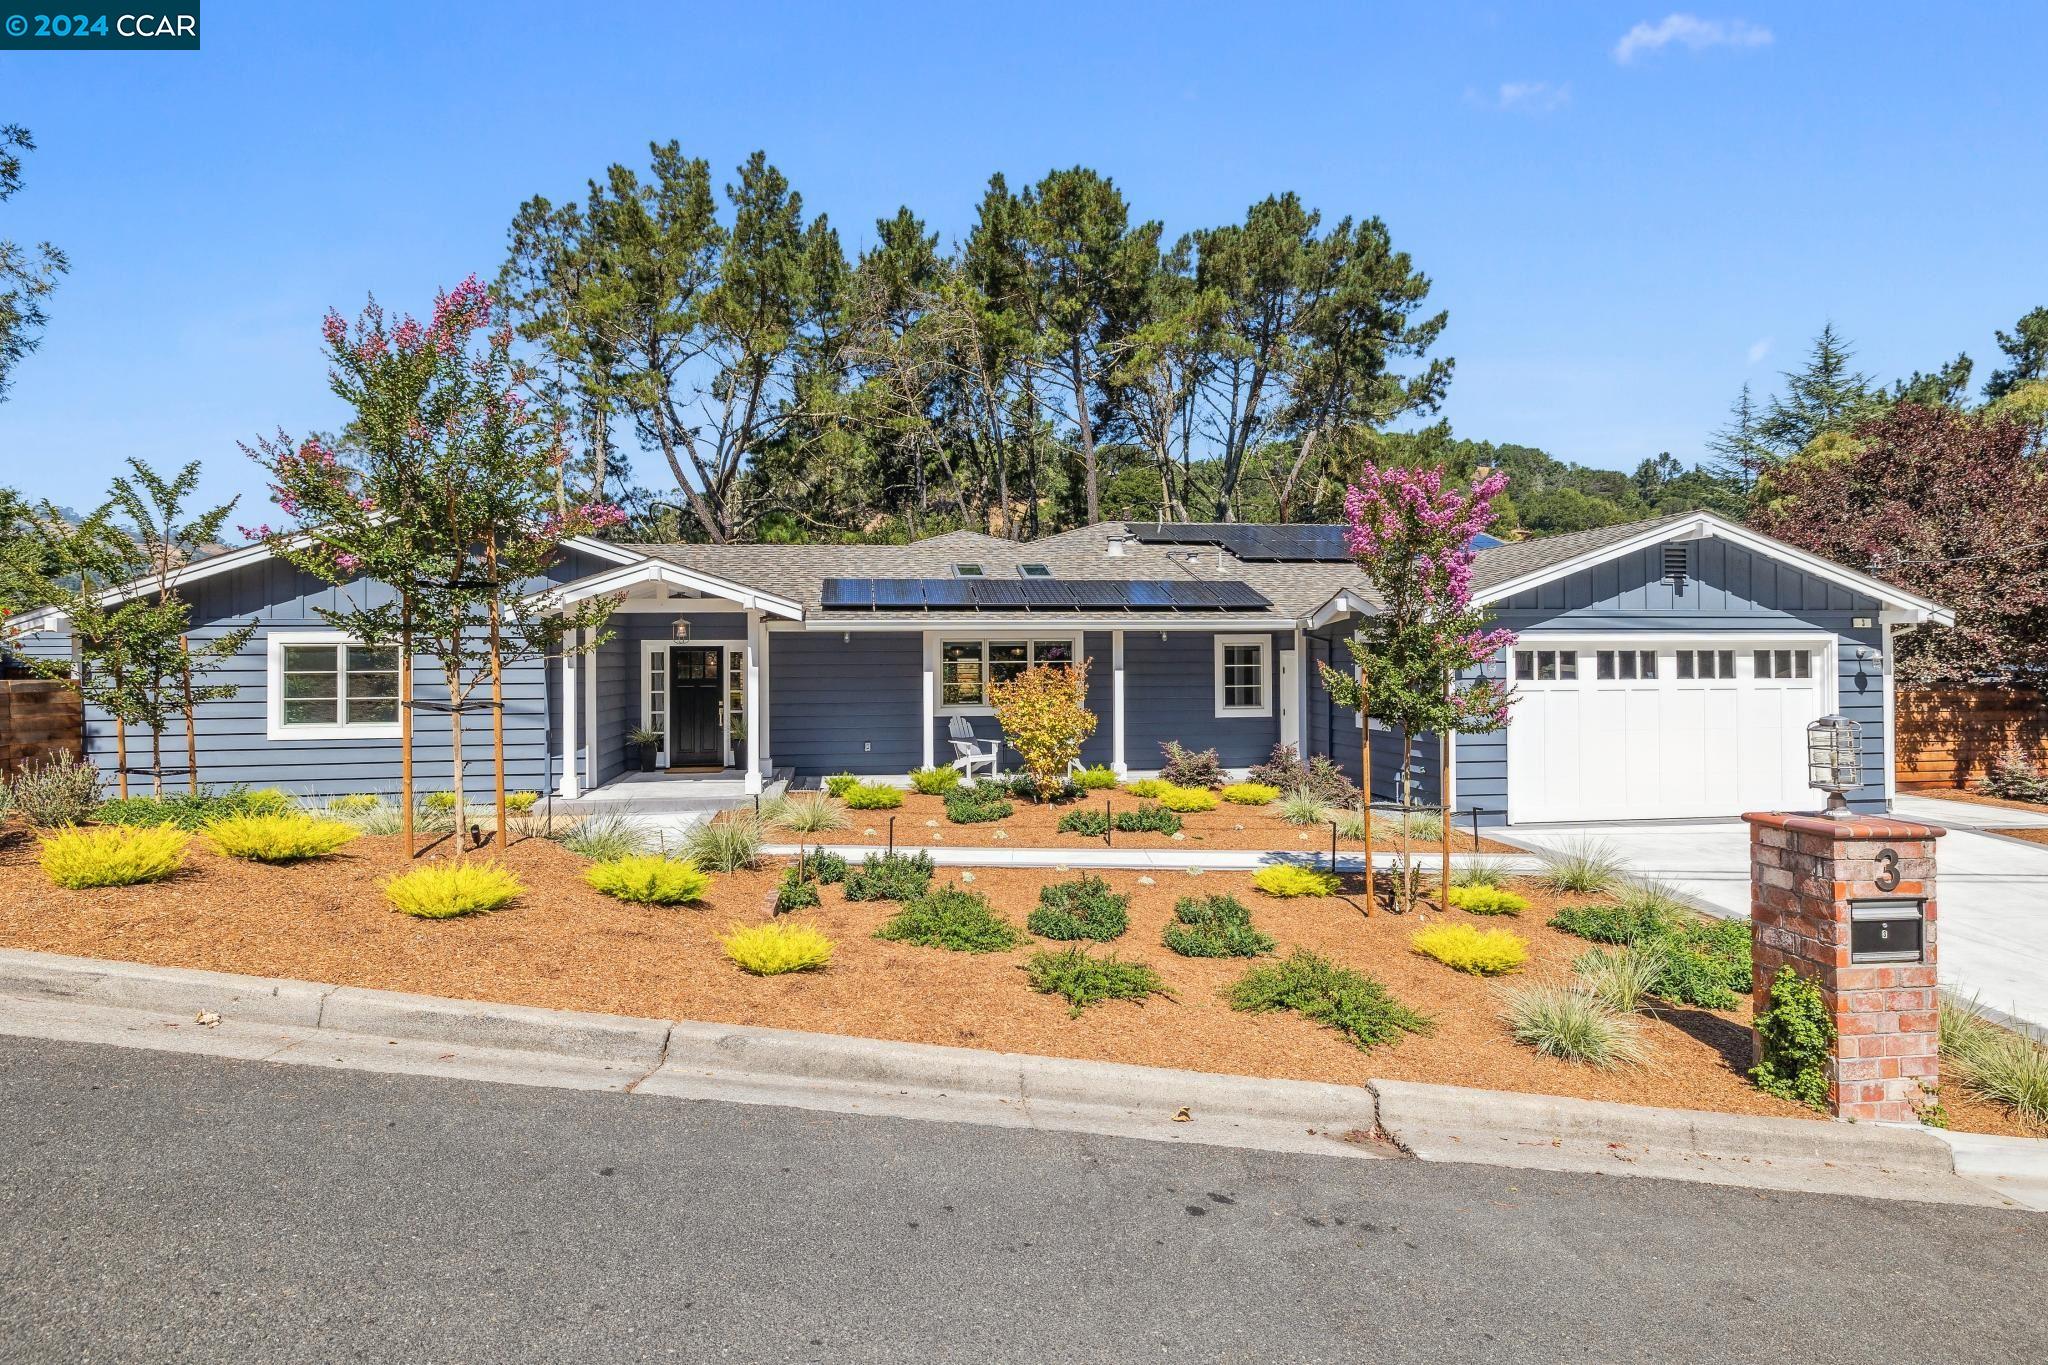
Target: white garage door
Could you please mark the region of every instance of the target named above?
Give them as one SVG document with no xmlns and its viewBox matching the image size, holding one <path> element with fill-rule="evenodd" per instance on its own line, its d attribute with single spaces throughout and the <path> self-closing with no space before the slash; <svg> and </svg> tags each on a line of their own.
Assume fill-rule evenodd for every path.
<svg viewBox="0 0 2048 1365">
<path fill-rule="evenodd" d="M 1748 810 L 1812 808 L 1818 798 L 1805 786 L 1804 727 L 1827 712 L 1832 655 L 1828 637 L 1695 639 L 1651 645 L 1610 640 L 1573 641 L 1530 636 L 1518 643 L 1513 667 L 1517 695 L 1508 732 L 1509 819 L 1518 822 L 1734 816 Z"/>
</svg>

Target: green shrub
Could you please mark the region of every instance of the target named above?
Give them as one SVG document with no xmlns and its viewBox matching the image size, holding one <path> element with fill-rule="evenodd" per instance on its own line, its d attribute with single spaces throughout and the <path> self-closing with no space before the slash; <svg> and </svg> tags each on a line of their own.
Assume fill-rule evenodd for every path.
<svg viewBox="0 0 2048 1365">
<path fill-rule="evenodd" d="M 122 798 L 103 802 L 92 816 L 98 823 L 137 826 L 169 824 L 188 831 L 196 831 L 209 824 L 236 815 L 281 815 L 298 811 L 292 798 L 269 789 L 236 789 Z"/>
<path fill-rule="evenodd" d="M 1501 975 L 1519 969 L 1527 960 L 1527 942 L 1509 931 L 1498 929 L 1480 929 L 1462 922 L 1436 924 L 1416 931 L 1410 941 L 1413 950 L 1436 960 L 1453 969 L 1481 976 Z"/>
<path fill-rule="evenodd" d="M 7 784 L 14 811 L 29 825 L 45 829 L 83 823 L 101 803 L 101 777 L 95 764 L 77 760 L 65 752 L 41 762 L 26 766 Z"/>
<path fill-rule="evenodd" d="M 750 814 L 729 813 L 696 826 L 685 837 L 683 848 L 685 856 L 702 868 L 728 874 L 755 865 L 765 840 L 763 825 Z"/>
<path fill-rule="evenodd" d="M 1667 927 L 1662 920 L 1654 916 L 1646 918 L 1634 912 L 1609 904 L 1559 908 L 1548 922 L 1550 926 L 1595 942 L 1611 944 L 1631 944 L 1649 940 L 1661 935 Z"/>
<path fill-rule="evenodd" d="M 1278 802 L 1277 813 L 1282 821 L 1292 826 L 1303 827 L 1324 823 L 1331 818 L 1331 812 L 1320 798 L 1302 789 L 1296 789 L 1286 793 Z M 1362 822 L 1357 832 L 1345 835 L 1351 838 L 1363 838 Z"/>
<path fill-rule="evenodd" d="M 995 914 L 984 896 L 954 887 L 941 887 L 913 899 L 875 933 L 877 939 L 973 953 L 1004 951 L 1018 946 L 1025 938 L 1010 924 Z"/>
<path fill-rule="evenodd" d="M 1106 943 L 1127 931 L 1129 897 L 1115 892 L 1105 879 L 1090 874 L 1072 880 L 1042 887 L 1037 906 L 1026 919 L 1029 932 L 1040 937 L 1060 941 L 1087 939 Z"/>
<path fill-rule="evenodd" d="M 1161 745 L 1163 760 L 1159 772 L 1162 779 L 1175 786 L 1193 788 L 1208 788 L 1222 785 L 1224 773 L 1219 754 L 1214 748 L 1197 752 L 1188 750 L 1175 741 L 1169 741 Z"/>
<path fill-rule="evenodd" d="M 820 904 L 820 892 L 817 882 L 801 874 L 797 867 L 792 866 L 785 873 L 778 887 L 775 903 L 775 913 L 779 915 L 802 909 L 815 907 Z"/>
<path fill-rule="evenodd" d="M 358 837 L 361 831 L 343 821 L 317 818 L 299 811 L 286 814 L 235 814 L 212 821 L 203 828 L 209 846 L 223 856 L 267 863 L 286 863 L 328 856 Z"/>
<path fill-rule="evenodd" d="M 1979 789 L 1986 794 L 2003 799 L 2038 804 L 2048 804 L 2048 778 L 2023 746 L 2016 742 L 2008 745 L 2002 753 L 1990 761 L 1986 777 L 1979 783 Z"/>
<path fill-rule="evenodd" d="M 166 825 L 143 827 L 112 826 L 96 828 L 64 827 L 40 840 L 40 865 L 55 886 L 71 889 L 132 885 L 166 879 L 183 865 L 188 839 L 185 831 Z"/>
<path fill-rule="evenodd" d="M 1076 834 L 1092 837 L 1104 837 L 1110 830 L 1110 817 L 1106 810 L 1085 807 L 1066 812 L 1060 817 L 1057 827 L 1059 832 Z"/>
<path fill-rule="evenodd" d="M 1404 1032 L 1425 1033 L 1433 1031 L 1434 1021 L 1394 1000 L 1381 983 L 1360 972 L 1339 965 L 1308 950 L 1298 950 L 1280 963 L 1254 967 L 1228 989 L 1227 998 L 1233 1009 L 1250 1012 L 1290 1010 L 1344 1034 L 1362 1051 L 1397 1040 Z"/>
<path fill-rule="evenodd" d="M 1502 1015 L 1515 1039 L 1549 1056 L 1603 1068 L 1639 1064 L 1646 1056 L 1635 1019 L 1617 1011 L 1590 990 L 1570 986 L 1540 985 L 1508 991 Z"/>
<path fill-rule="evenodd" d="M 1170 835 L 1181 831 L 1182 823 L 1179 815 L 1159 804 L 1142 803 L 1136 809 L 1117 813 L 1114 822 L 1117 831 L 1136 833 L 1150 832 Z"/>
<path fill-rule="evenodd" d="M 1163 779 L 1155 777 L 1135 780 L 1124 784 L 1124 790 L 1132 795 L 1148 799 L 1155 798 L 1168 787 L 1172 785 Z"/>
<path fill-rule="evenodd" d="M 798 792 L 787 795 L 771 817 L 763 821 L 795 833 L 820 833 L 844 828 L 848 822 L 841 808 L 826 794 L 817 792 Z"/>
<path fill-rule="evenodd" d="M 1141 1002 L 1150 995 L 1172 996 L 1154 968 L 1141 963 L 1120 960 L 1114 952 L 1095 957 L 1078 944 L 1062 951 L 1039 950 L 1024 964 L 1032 990 L 1061 997 L 1068 1001 L 1070 1017 L 1078 1017 L 1088 1006 L 1107 1000 L 1131 1000 Z"/>
<path fill-rule="evenodd" d="M 1256 782 L 1241 782 L 1225 786 L 1220 793 L 1222 799 L 1233 804 L 1256 806 L 1268 805 L 1280 797 L 1281 788 Z"/>
<path fill-rule="evenodd" d="M 712 886 L 712 878 L 690 861 L 673 859 L 657 855 L 636 855 L 609 862 L 595 864 L 585 870 L 585 881 L 602 894 L 637 904 L 667 906 L 698 902 Z"/>
<path fill-rule="evenodd" d="M 1096 764 L 1081 770 L 1071 775 L 1070 781 L 1078 789 L 1084 791 L 1097 791 L 1114 789 L 1118 784 L 1118 778 L 1114 771 L 1105 765 Z"/>
<path fill-rule="evenodd" d="M 1653 942 L 1648 944 L 1627 946 L 1616 953 L 1594 948 L 1574 959 L 1573 970 L 1580 984 L 1612 1009 L 1630 1014 L 1641 1008 L 1647 997 L 1653 995 L 1668 963 L 1661 943 Z"/>
<path fill-rule="evenodd" d="M 1355 804 L 1358 798 L 1358 790 L 1329 756 L 1320 754 L 1311 756 L 1305 764 L 1298 756 L 1293 745 L 1277 744 L 1268 760 L 1250 770 L 1248 776 L 1251 781 L 1271 786 L 1284 792 L 1302 791 L 1320 806 L 1343 806 Z"/>
<path fill-rule="evenodd" d="M 846 879 L 848 868 L 845 858 L 838 854 L 826 851 L 816 851 L 806 855 L 802 862 L 809 876 L 823 884 L 838 884 Z"/>
<path fill-rule="evenodd" d="M 909 772 L 910 783 L 917 793 L 929 795 L 943 795 L 960 784 L 963 777 L 961 770 L 950 766 L 942 767 L 922 767 Z"/>
<path fill-rule="evenodd" d="M 554 838 L 566 850 L 579 856 L 600 862 L 616 861 L 645 851 L 648 842 L 645 832 L 622 813 L 607 812 L 587 816 L 559 828 Z"/>
<path fill-rule="evenodd" d="M 1768 1007 L 1753 1020 L 1759 1044 L 1760 1060 L 1749 1073 L 1759 1088 L 1769 1094 L 1824 1111 L 1828 1102 L 1827 1066 L 1837 1032 L 1818 985 L 1782 965 L 1768 987 Z"/>
<path fill-rule="evenodd" d="M 1198 958 L 1255 957 L 1274 950 L 1275 940 L 1254 928 L 1248 908 L 1232 896 L 1219 894 L 1201 897 L 1183 897 L 1175 904 L 1175 919 L 1163 928 L 1164 946 L 1182 956 Z"/>
<path fill-rule="evenodd" d="M 1011 817 L 1015 808 L 1007 796 L 1005 786 L 995 783 L 978 783 L 956 787 L 945 795 L 944 806 L 949 821 L 961 824 L 987 823 Z"/>
<path fill-rule="evenodd" d="M 829 938 L 808 925 L 769 922 L 751 926 L 731 925 L 721 939 L 721 945 L 728 958 L 746 973 L 763 976 L 822 969 L 829 964 L 834 946 Z"/>
<path fill-rule="evenodd" d="M 1465 887 L 1485 887 L 1504 889 L 1513 875 L 1506 858 L 1496 855 L 1479 854 L 1468 858 L 1455 869 L 1452 878 L 1454 888 Z"/>
<path fill-rule="evenodd" d="M 478 859 L 461 859 L 418 869 L 385 883 L 385 896 L 396 910 L 421 918 L 447 918 L 498 909 L 516 899 L 525 889 L 512 873 L 495 862 Z"/>
<path fill-rule="evenodd" d="M 1939 1029 L 1941 1055 L 1946 1072 L 1968 1093 L 2003 1106 L 2036 1131 L 2048 1127 L 2048 1049 L 2034 1039 L 2000 1027 L 1985 1015 L 1980 1004 L 1943 997 L 1940 1002 Z"/>
<path fill-rule="evenodd" d="M 1287 864 L 1275 864 L 1260 868 L 1253 875 L 1253 886 L 1260 891 L 1279 898 L 1318 897 L 1334 895 L 1340 887 L 1339 878 L 1333 873 Z"/>
<path fill-rule="evenodd" d="M 849 810 L 883 810 L 900 808 L 904 803 L 904 794 L 900 789 L 879 783 L 856 783 L 838 794 Z"/>
<path fill-rule="evenodd" d="M 1458 885 L 1454 880 L 1449 895 L 1451 905 L 1470 913 L 1484 915 L 1518 915 L 1529 908 L 1528 899 L 1494 885 Z"/>
<path fill-rule="evenodd" d="M 842 798 L 848 790 L 859 784 L 859 779 L 852 773 L 841 773 L 829 776 L 824 780 L 827 792 L 835 798 Z"/>
<path fill-rule="evenodd" d="M 1751 988 L 1751 930 L 1741 921 L 1705 921 L 1687 911 L 1667 910 L 1653 896 L 1632 908 L 1620 905 L 1561 908 L 1549 921 L 1551 926 L 1595 942 L 1655 948 L 1665 964 L 1652 993 L 1665 1000 L 1714 1009 L 1731 1009 Z"/>
<path fill-rule="evenodd" d="M 883 855 L 868 854 L 859 869 L 848 873 L 845 878 L 845 897 L 853 902 L 882 901 L 910 902 L 924 895 L 933 874 L 933 865 L 928 853 L 921 851 L 915 854 L 891 853 Z"/>
<path fill-rule="evenodd" d="M 1574 839 L 1553 850 L 1542 851 L 1539 855 L 1545 865 L 1543 880 L 1553 890 L 1578 894 L 1598 895 L 1605 892 L 1622 879 L 1624 863 L 1612 846 L 1598 839 Z"/>
<path fill-rule="evenodd" d="M 1170 786 L 1158 795 L 1159 804 L 1178 814 L 1214 810 L 1218 805 L 1218 795 L 1210 790 L 1175 785 Z"/>
</svg>

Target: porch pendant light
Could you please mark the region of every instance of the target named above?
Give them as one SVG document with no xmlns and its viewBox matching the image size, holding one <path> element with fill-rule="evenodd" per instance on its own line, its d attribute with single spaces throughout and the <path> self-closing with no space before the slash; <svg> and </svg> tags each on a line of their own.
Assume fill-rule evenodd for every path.
<svg viewBox="0 0 2048 1365">
<path fill-rule="evenodd" d="M 1824 814 L 1840 819 L 1851 816 L 1844 794 L 1862 786 L 1859 746 L 1860 725 L 1837 714 L 1815 720 L 1807 728 L 1809 787 L 1829 793 Z"/>
<path fill-rule="evenodd" d="M 690 637 L 690 622 L 684 618 L 678 618 L 672 622 L 672 639 L 676 641 L 687 641 Z"/>
</svg>

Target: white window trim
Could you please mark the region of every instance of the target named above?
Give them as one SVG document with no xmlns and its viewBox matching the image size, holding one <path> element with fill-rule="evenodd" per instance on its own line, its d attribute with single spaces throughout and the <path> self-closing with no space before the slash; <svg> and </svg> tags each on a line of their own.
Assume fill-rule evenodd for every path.
<svg viewBox="0 0 2048 1365">
<path fill-rule="evenodd" d="M 665 704 L 662 747 L 657 751 L 656 772 L 670 767 L 666 706 L 672 705 L 673 680 L 669 675 L 668 651 L 672 648 L 716 648 L 719 652 L 718 677 L 719 720 L 721 735 L 721 767 L 731 767 L 732 739 L 728 681 L 732 655 L 743 647 L 734 642 L 719 640 L 644 640 L 639 685 L 640 727 L 652 728 L 652 686 L 655 658 L 662 658 L 664 685 L 670 689 Z M 636 771 L 637 758 L 629 753 L 629 771 Z"/>
<path fill-rule="evenodd" d="M 1220 719 L 1268 717 L 1273 715 L 1274 685 L 1274 650 L 1272 636 L 1260 634 L 1219 635 L 1213 636 L 1214 717 Z M 1224 670 L 1225 649 L 1232 646 L 1255 646 L 1260 649 L 1261 703 L 1255 707 L 1229 707 L 1225 705 Z"/>
<path fill-rule="evenodd" d="M 386 740 L 399 738 L 401 731 L 401 722 L 357 724 L 286 725 L 283 720 L 283 661 L 285 647 L 293 645 L 341 645 L 363 647 L 363 641 L 344 632 L 332 630 L 272 631 L 267 638 L 266 695 L 266 738 L 273 741 Z M 346 659 L 341 661 L 342 680 L 338 690 L 345 691 Z"/>
<path fill-rule="evenodd" d="M 1057 630 L 971 631 L 936 630 L 926 632 L 926 653 L 932 675 L 933 715 L 942 717 L 961 716 L 994 716 L 994 708 L 985 701 L 979 704 L 948 704 L 944 703 L 943 653 L 945 645 L 955 643 L 979 643 L 982 647 L 982 686 L 985 699 L 990 683 L 989 645 L 994 642 L 1029 644 L 1034 641 L 1062 641 L 1068 643 L 1074 662 L 1085 660 L 1084 636 Z"/>
</svg>

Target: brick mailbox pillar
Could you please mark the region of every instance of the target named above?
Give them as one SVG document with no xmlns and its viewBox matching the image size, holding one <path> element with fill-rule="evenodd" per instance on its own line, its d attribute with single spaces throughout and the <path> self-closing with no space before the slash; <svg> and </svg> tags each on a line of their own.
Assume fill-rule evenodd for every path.
<svg viewBox="0 0 2048 1365">
<path fill-rule="evenodd" d="M 1835 1116 L 1866 1121 L 1912 1122 L 1933 1099 L 1938 1079 L 1938 1009 L 1936 987 L 1935 842 L 1947 832 L 1944 828 L 1882 816 L 1829 817 L 1809 814 L 1753 813 L 1745 816 L 1751 831 L 1754 1009 L 1766 1009 L 1770 982 L 1786 964 L 1817 985 L 1837 1027 L 1837 1046 L 1829 1068 L 1829 1099 Z"/>
</svg>

